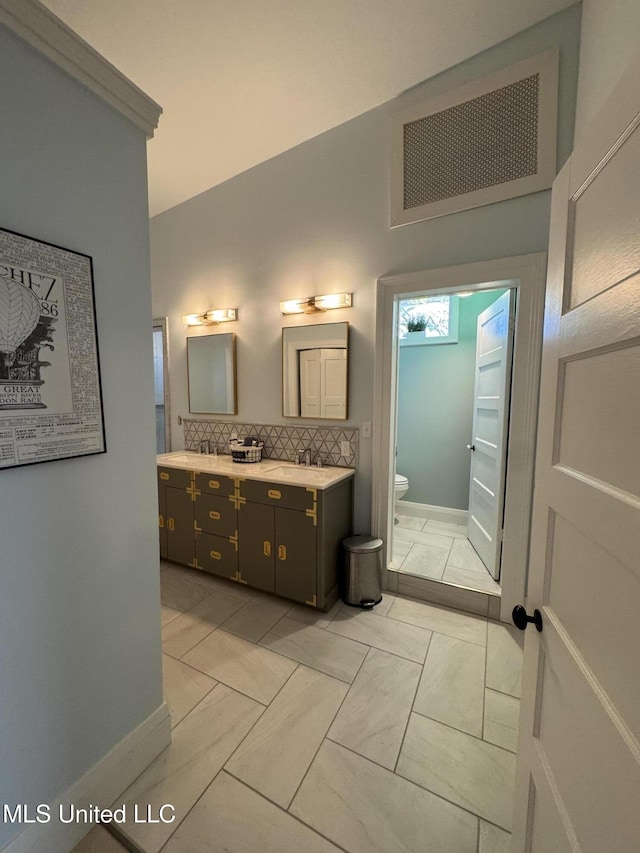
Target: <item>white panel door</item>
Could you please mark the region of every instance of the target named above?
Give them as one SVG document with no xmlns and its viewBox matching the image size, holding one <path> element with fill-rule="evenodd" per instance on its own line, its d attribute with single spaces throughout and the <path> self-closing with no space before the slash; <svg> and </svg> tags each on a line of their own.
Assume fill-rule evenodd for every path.
<svg viewBox="0 0 640 853">
<path fill-rule="evenodd" d="M 499 578 L 503 520 L 509 400 L 510 393 L 513 332 L 513 293 L 510 289 L 478 316 L 477 331 L 474 399 L 468 525 L 468 539 L 495 580 Z"/>
<path fill-rule="evenodd" d="M 629 853 L 640 850 L 640 544 L 640 94 L 640 67 L 626 75 L 554 184 L 532 534 L 527 609 L 542 611 L 542 634 L 529 625 L 526 636 L 513 846 L 516 853 Z"/>
<path fill-rule="evenodd" d="M 347 370 L 346 349 L 334 349 L 322 348 L 321 353 L 321 399 L 322 417 L 341 419 L 346 418 L 346 408 Z"/>
<path fill-rule="evenodd" d="M 321 413 L 321 383 L 320 350 L 316 349 L 301 350 L 299 356 L 300 372 L 300 416 L 305 417 L 319 417 Z"/>
</svg>

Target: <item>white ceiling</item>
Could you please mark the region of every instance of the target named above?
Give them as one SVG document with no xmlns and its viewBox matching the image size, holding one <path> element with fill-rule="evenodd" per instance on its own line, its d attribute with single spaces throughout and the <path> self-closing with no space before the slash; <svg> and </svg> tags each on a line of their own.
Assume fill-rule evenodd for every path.
<svg viewBox="0 0 640 853">
<path fill-rule="evenodd" d="M 572 4 L 573 0 L 322 0 L 46 0 L 42 2 L 164 108 L 159 127 L 148 147 L 151 215 L 157 214 L 263 161 L 384 102 L 416 84 Z"/>
</svg>

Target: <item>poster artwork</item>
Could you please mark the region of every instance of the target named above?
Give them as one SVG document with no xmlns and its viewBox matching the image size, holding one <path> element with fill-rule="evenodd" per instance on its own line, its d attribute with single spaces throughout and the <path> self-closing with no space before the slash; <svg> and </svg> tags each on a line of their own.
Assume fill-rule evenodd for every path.
<svg viewBox="0 0 640 853">
<path fill-rule="evenodd" d="M 105 448 L 96 331 L 91 257 L 0 229 L 0 468 L 103 452 Z"/>
</svg>

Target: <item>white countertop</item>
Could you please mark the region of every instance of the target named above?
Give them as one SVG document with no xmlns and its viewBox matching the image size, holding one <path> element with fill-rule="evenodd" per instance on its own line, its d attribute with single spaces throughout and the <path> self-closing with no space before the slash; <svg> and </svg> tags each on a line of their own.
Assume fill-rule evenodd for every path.
<svg viewBox="0 0 640 853">
<path fill-rule="evenodd" d="M 281 460 L 267 459 L 254 463 L 235 463 L 230 455 L 220 455 L 216 456 L 187 451 L 181 451 L 157 455 L 157 464 L 161 466 L 208 473 L 215 473 L 228 476 L 316 488 L 320 490 L 326 489 L 354 475 L 356 469 L 330 466 L 320 467 L 299 465 Z"/>
</svg>

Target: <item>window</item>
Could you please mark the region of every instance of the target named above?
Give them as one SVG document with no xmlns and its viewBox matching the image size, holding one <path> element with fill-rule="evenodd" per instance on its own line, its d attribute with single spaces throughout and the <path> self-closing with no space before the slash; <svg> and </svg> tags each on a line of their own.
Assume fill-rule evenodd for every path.
<svg viewBox="0 0 640 853">
<path fill-rule="evenodd" d="M 399 338 L 401 346 L 405 346 L 453 343 L 458 343 L 458 297 L 449 295 L 434 296 L 403 299 L 399 300 Z"/>
</svg>

